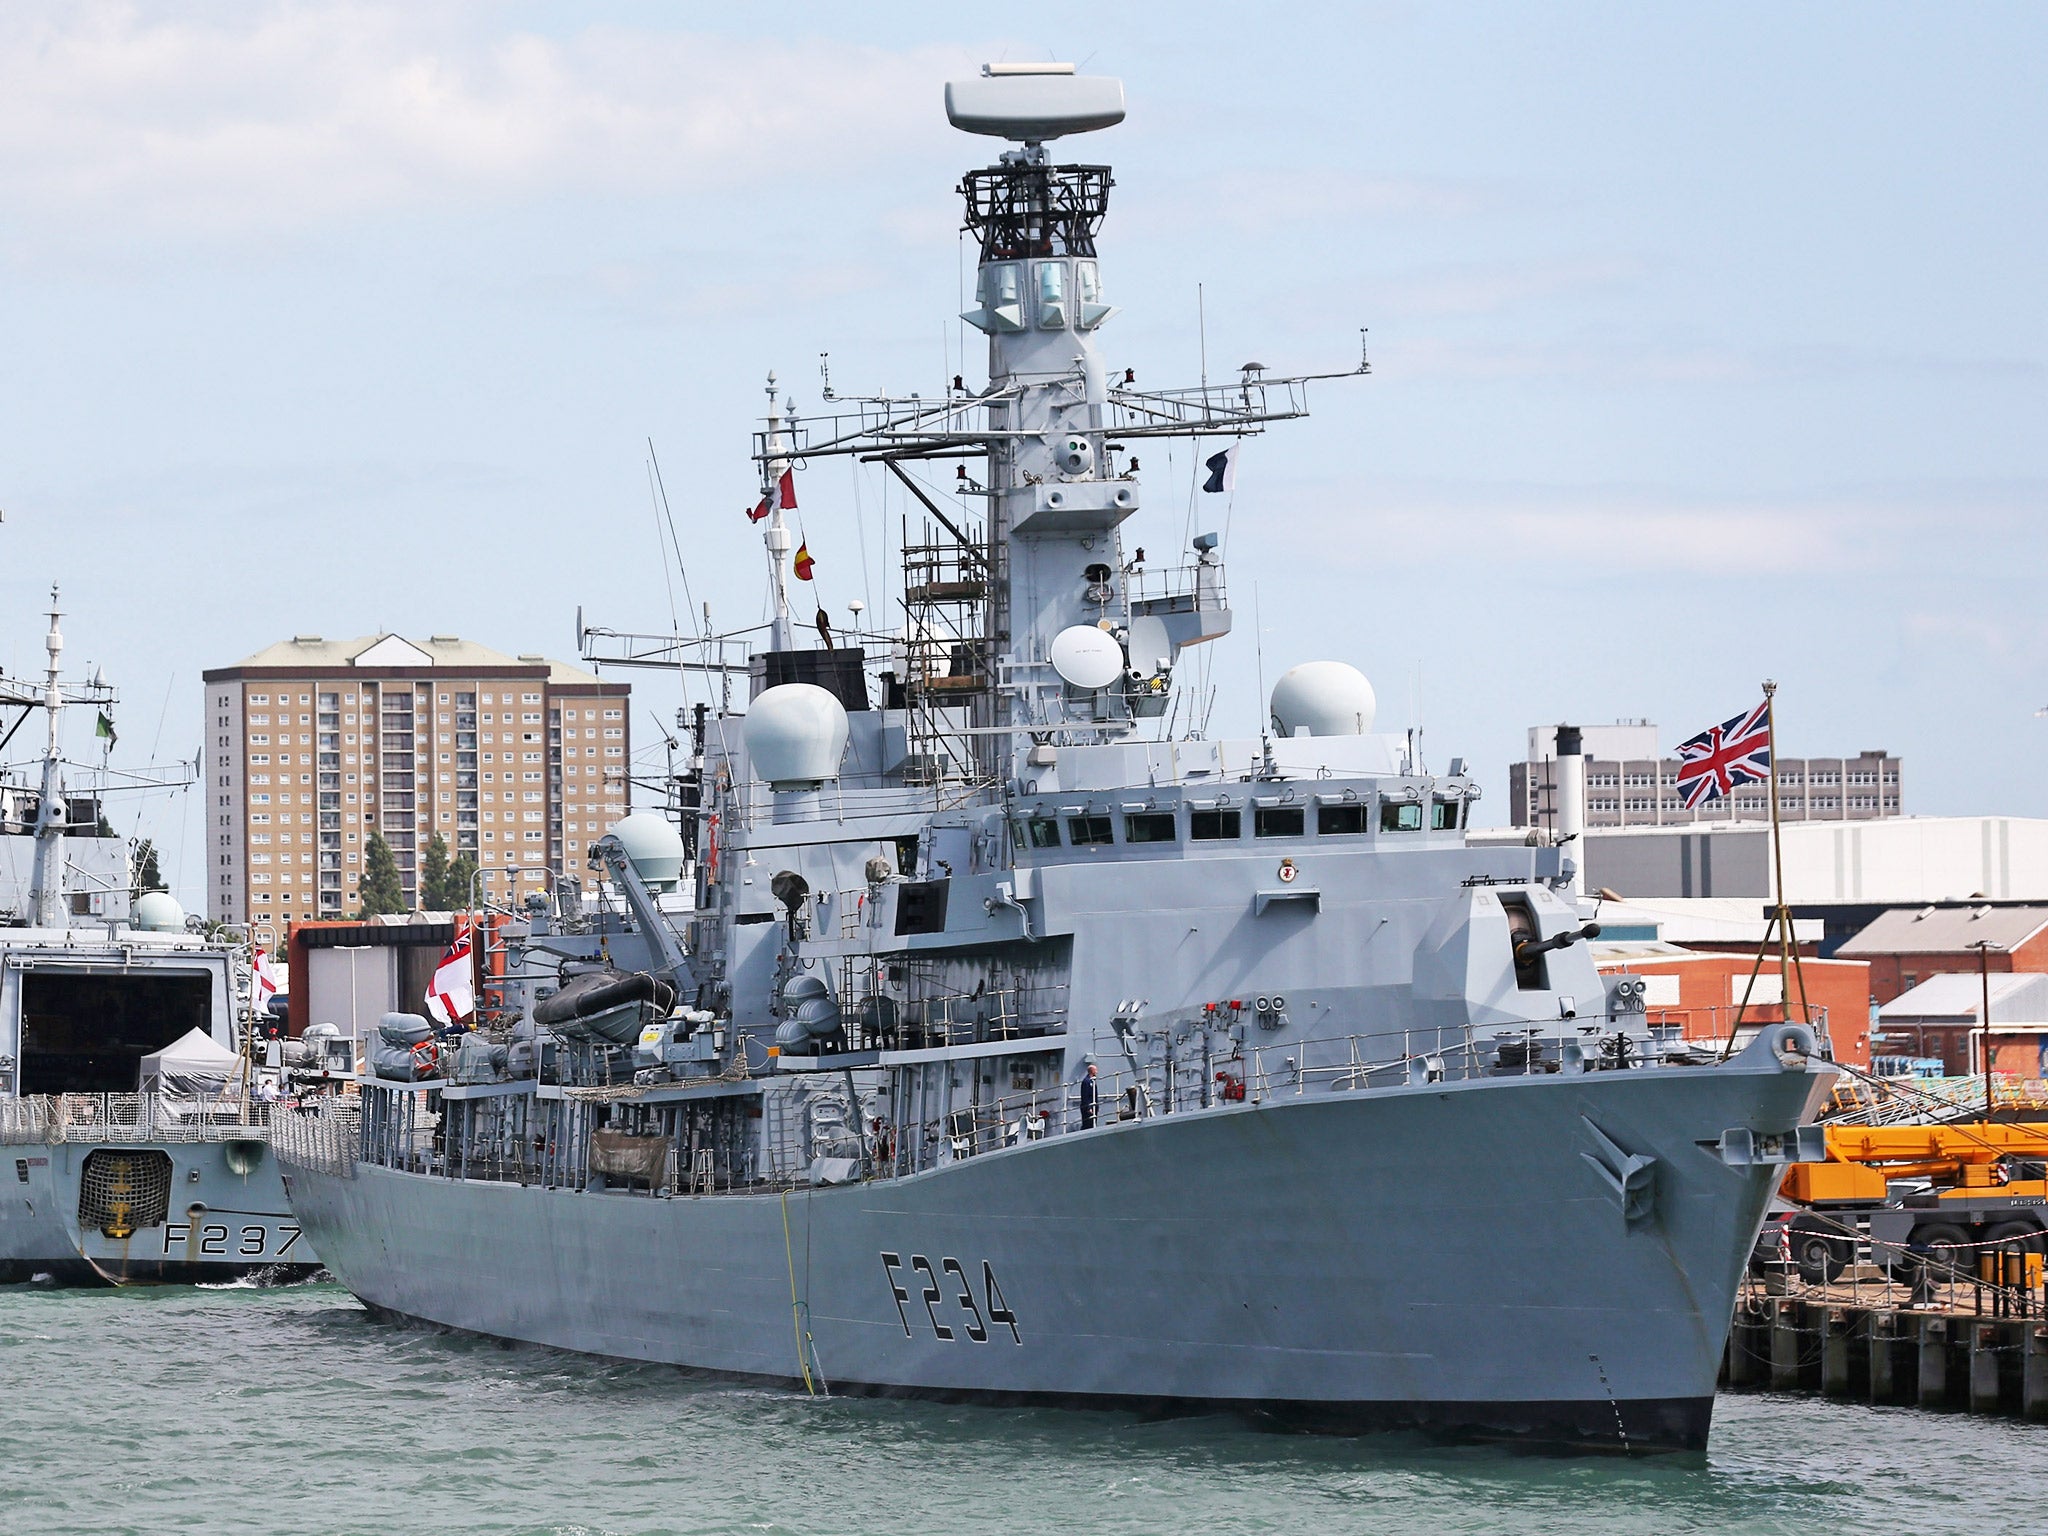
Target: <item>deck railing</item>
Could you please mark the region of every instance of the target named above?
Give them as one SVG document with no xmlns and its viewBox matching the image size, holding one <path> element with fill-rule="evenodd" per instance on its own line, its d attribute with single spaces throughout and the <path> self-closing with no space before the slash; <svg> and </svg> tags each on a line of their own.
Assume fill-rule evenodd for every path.
<svg viewBox="0 0 2048 1536">
<path fill-rule="evenodd" d="M 1565 1076 L 1708 1065 L 1720 1055 L 1698 1043 L 1618 1030 L 1614 1019 L 1501 1022 L 1265 1043 L 1253 1023 L 1249 1039 L 1232 1023 L 1176 1029 L 1173 1020 L 1119 1020 L 1117 1043 L 1093 1057 L 1093 1076 L 1069 1075 L 1066 1036 L 1023 1036 L 1008 1051 L 1009 1092 L 950 1087 L 954 1058 L 888 1064 L 894 1078 L 887 1099 L 841 1103 L 830 1126 L 823 1124 L 806 1082 L 779 1073 L 760 1081 L 759 1097 L 733 1095 L 736 1080 L 704 1080 L 705 1098 L 677 1096 L 681 1084 L 623 1084 L 548 1098 L 516 1094 L 444 1101 L 437 1085 L 365 1081 L 358 1100 L 282 1107 L 273 1116 L 273 1140 L 282 1162 L 352 1176 L 357 1162 L 443 1177 L 671 1193 L 754 1192 L 804 1184 L 909 1176 L 978 1155 L 1116 1123 L 1197 1113 L 1278 1099 L 1516 1076 Z M 591 1143 L 599 1133 L 666 1140 L 671 1149 L 660 1174 L 602 1174 Z M 1814 1036 L 1794 1024 L 1772 1045 L 1789 1065 L 1817 1050 Z"/>
<path fill-rule="evenodd" d="M 77 1093 L 0 1099 L 0 1144 L 130 1142 L 134 1141 L 187 1142 L 267 1140 L 273 1104 L 265 1100 L 241 1097 L 199 1097 L 129 1093 Z"/>
</svg>

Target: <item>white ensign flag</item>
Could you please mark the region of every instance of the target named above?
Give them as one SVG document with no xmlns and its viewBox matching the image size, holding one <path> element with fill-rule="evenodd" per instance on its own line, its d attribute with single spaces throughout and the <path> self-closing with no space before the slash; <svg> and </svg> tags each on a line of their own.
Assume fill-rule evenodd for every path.
<svg viewBox="0 0 2048 1536">
<path fill-rule="evenodd" d="M 450 1025 L 474 1013 L 475 1003 L 471 945 L 466 935 L 448 948 L 434 974 L 425 999 L 428 1010 L 439 1024 Z"/>
</svg>

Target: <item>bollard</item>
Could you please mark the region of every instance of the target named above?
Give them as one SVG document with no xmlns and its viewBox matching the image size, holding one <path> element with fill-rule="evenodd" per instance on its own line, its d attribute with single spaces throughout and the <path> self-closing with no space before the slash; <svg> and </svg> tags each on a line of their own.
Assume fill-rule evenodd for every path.
<svg viewBox="0 0 2048 1536">
<path fill-rule="evenodd" d="M 1916 1401 L 1920 1407 L 1946 1407 L 1949 1398 L 1948 1379 L 1948 1321 L 1945 1317 L 1917 1317 Z"/>
</svg>

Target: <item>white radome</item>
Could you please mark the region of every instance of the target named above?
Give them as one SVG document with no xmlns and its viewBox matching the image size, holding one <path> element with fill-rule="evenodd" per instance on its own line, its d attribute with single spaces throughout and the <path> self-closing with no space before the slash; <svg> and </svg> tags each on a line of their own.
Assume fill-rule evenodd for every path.
<svg viewBox="0 0 2048 1536">
<path fill-rule="evenodd" d="M 132 910 L 131 926 L 139 931 L 167 933 L 183 932 L 186 915 L 180 903 L 166 891 L 150 891 L 137 899 Z"/>
<path fill-rule="evenodd" d="M 1323 660 L 1299 664 L 1282 675 L 1271 692 L 1270 713 L 1274 729 L 1281 737 L 1364 735 L 1371 731 L 1376 713 L 1376 694 L 1368 679 L 1357 668 L 1341 662 Z"/>
<path fill-rule="evenodd" d="M 610 826 L 610 834 L 617 839 L 635 870 L 652 891 L 663 893 L 673 890 L 679 882 L 685 862 L 685 846 L 677 828 L 661 815 L 650 811 L 636 811 Z"/>
<path fill-rule="evenodd" d="M 787 683 L 768 688 L 754 698 L 745 717 L 744 738 L 747 752 L 755 772 L 777 790 L 813 789 L 825 781 L 837 777 L 849 736 L 848 715 L 838 699 L 827 689 L 808 683 Z"/>
<path fill-rule="evenodd" d="M 1072 687 L 1092 690 L 1108 686 L 1121 675 L 1124 665 L 1123 649 L 1112 636 L 1095 626 L 1077 625 L 1061 630 L 1050 645 L 1049 658 L 1056 673 Z"/>
</svg>

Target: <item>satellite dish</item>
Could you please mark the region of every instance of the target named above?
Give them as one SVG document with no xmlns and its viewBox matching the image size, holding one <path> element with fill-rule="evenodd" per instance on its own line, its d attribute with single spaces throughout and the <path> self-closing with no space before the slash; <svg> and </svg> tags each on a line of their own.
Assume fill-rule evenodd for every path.
<svg viewBox="0 0 2048 1536">
<path fill-rule="evenodd" d="M 1055 636 L 1050 647 L 1050 661 L 1057 674 L 1072 687 L 1090 690 L 1106 687 L 1118 678 L 1124 668 L 1124 656 L 1121 646 L 1108 634 L 1095 626 L 1077 625 L 1065 629 Z"/>
</svg>

